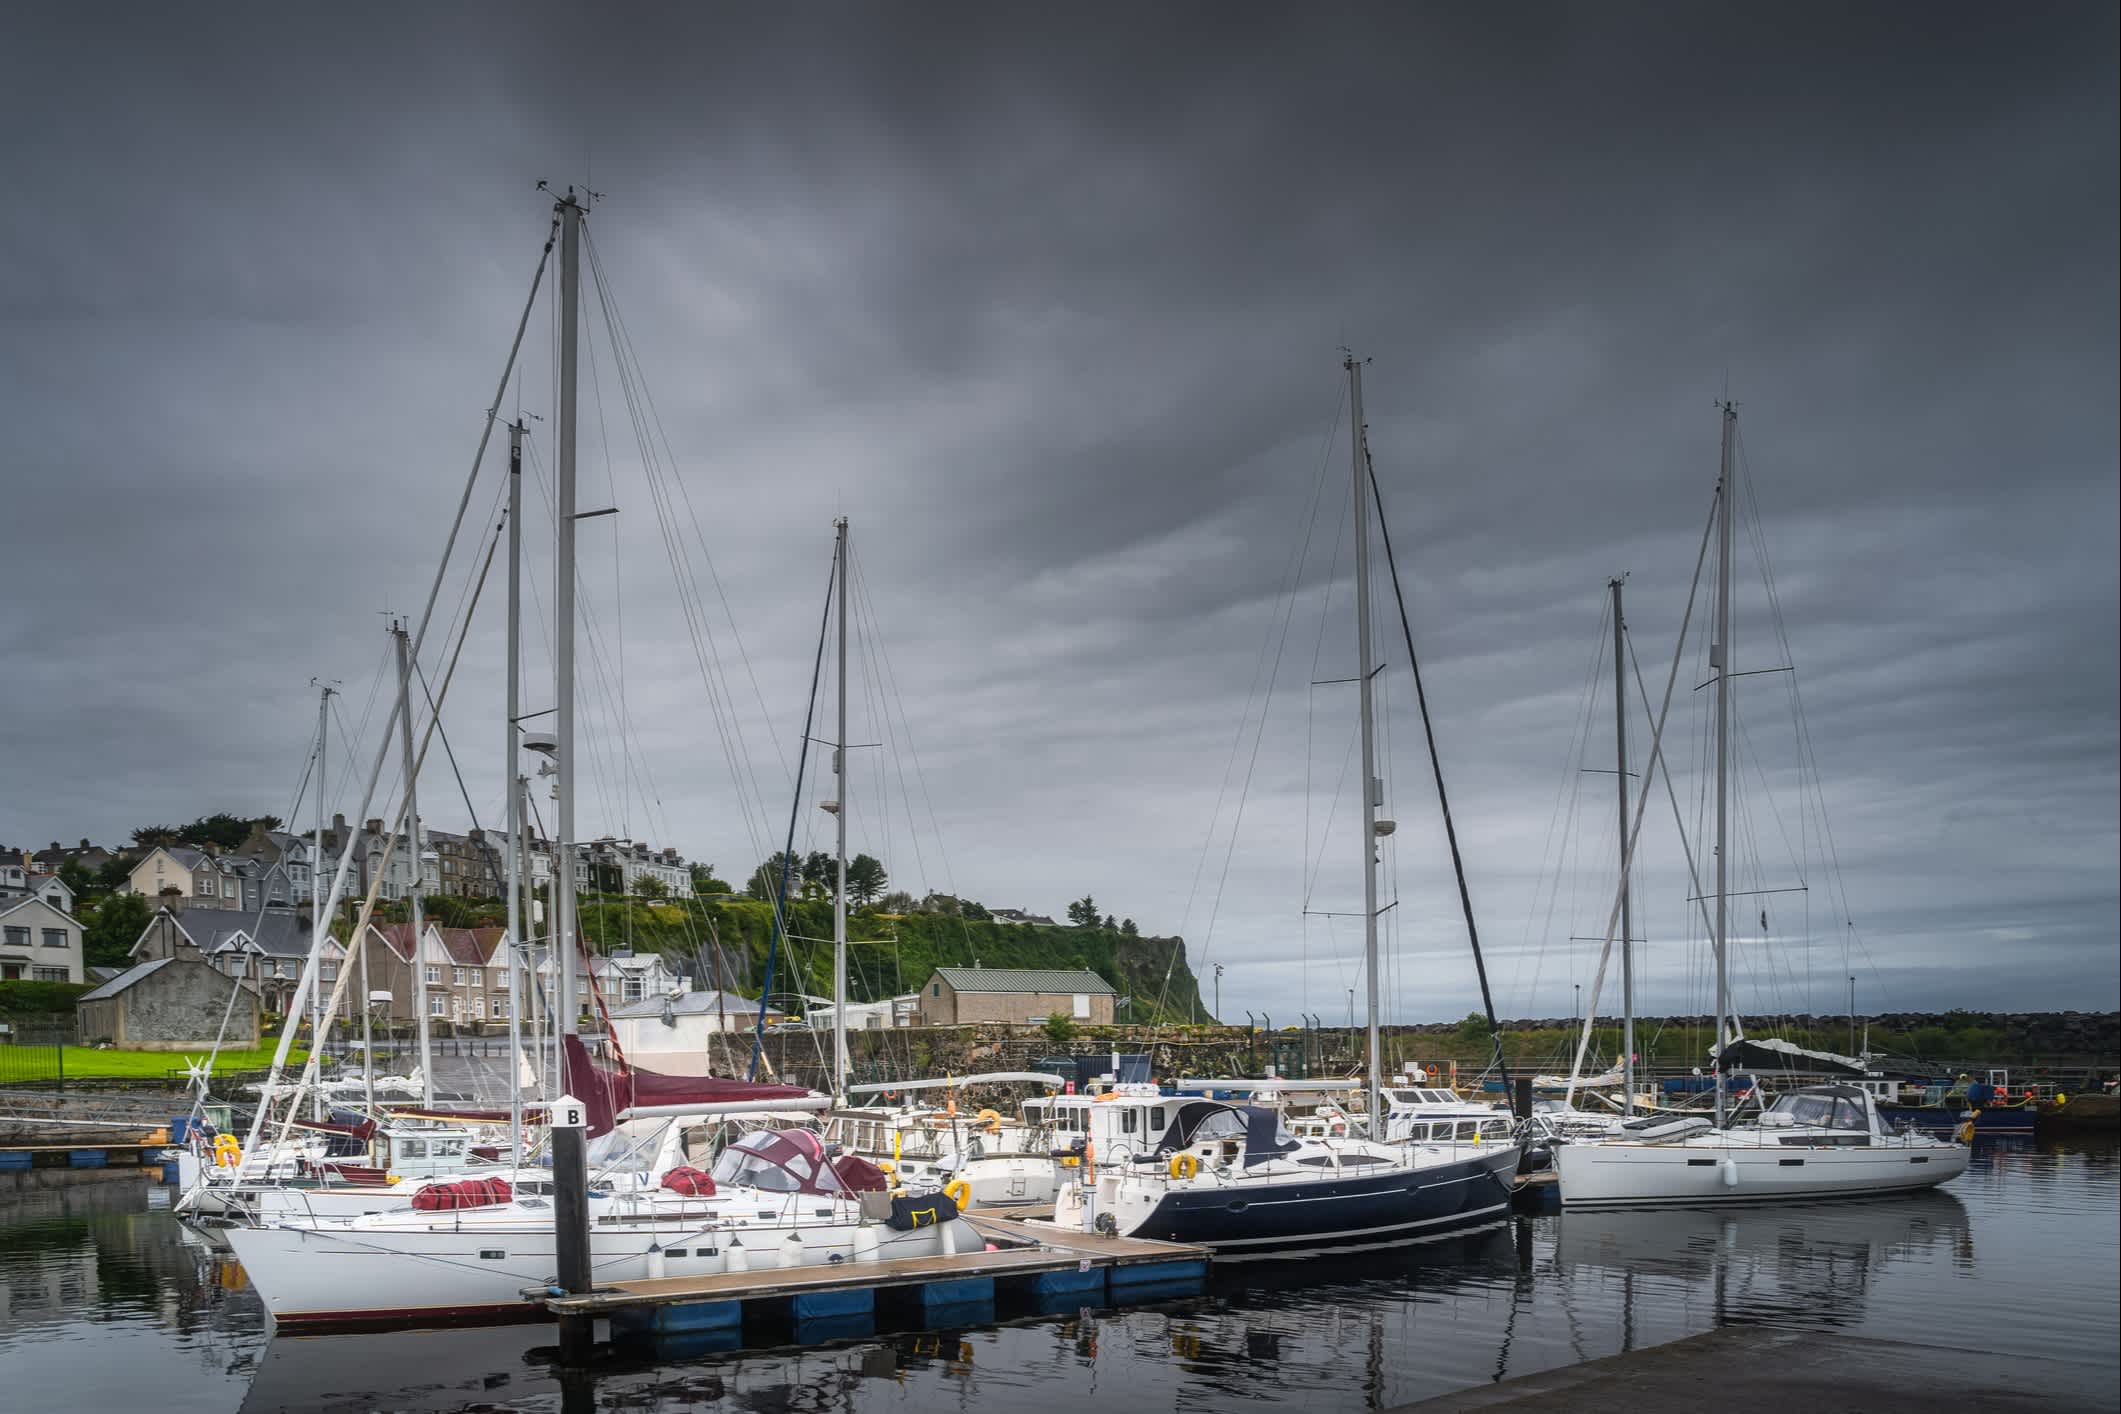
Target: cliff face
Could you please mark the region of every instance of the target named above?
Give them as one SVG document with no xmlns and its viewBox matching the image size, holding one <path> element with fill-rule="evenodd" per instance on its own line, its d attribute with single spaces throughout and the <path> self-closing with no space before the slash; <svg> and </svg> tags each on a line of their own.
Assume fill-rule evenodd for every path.
<svg viewBox="0 0 2121 1414">
<path fill-rule="evenodd" d="M 849 991 L 854 1001 L 872 1001 L 916 991 L 937 967 L 981 965 L 990 968 L 1084 968 L 1099 974 L 1132 1002 L 1122 1015 L 1130 1022 L 1191 1020 L 1199 1003 L 1198 987 L 1179 938 L 1129 937 L 1112 930 L 1038 925 L 1014 925 L 935 914 L 886 915 L 864 911 L 849 918 Z M 630 947 L 700 961 L 703 986 L 714 982 L 718 941 L 723 985 L 755 995 L 763 982 L 773 911 L 765 902 L 722 895 L 692 904 L 584 903 L 583 931 L 602 948 Z M 802 900 L 789 906 L 790 939 L 784 939 L 775 964 L 774 992 L 801 991 L 829 997 L 832 989 L 832 912 L 829 903 Z"/>
</svg>

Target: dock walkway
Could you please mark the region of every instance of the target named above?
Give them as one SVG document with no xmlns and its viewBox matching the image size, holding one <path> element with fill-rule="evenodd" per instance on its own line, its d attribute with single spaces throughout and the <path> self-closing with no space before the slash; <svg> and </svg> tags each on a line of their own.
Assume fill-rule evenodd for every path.
<svg viewBox="0 0 2121 1414">
<path fill-rule="evenodd" d="M 999 1283 L 1035 1298 L 1089 1304 L 1197 1291 L 1205 1279 L 1210 1254 L 1202 1247 L 1045 1228 L 982 1214 L 958 1217 L 978 1248 L 950 1254 L 610 1282 L 576 1295 L 531 1288 L 524 1296 L 556 1317 L 611 1317 L 614 1335 L 691 1333 L 740 1327 L 747 1306 L 786 1306 L 796 1321 L 861 1319 L 872 1315 L 879 1292 L 896 1293 L 918 1302 L 927 1313 L 992 1305 Z"/>
</svg>

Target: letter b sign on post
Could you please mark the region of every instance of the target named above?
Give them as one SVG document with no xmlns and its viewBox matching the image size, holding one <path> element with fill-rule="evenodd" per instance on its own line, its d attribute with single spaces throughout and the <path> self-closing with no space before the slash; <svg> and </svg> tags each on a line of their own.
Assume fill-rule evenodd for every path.
<svg viewBox="0 0 2121 1414">
<path fill-rule="evenodd" d="M 553 1101 L 549 1107 L 549 1123 L 552 1128 L 580 1129 L 586 1126 L 586 1109 L 582 1101 L 569 1095 L 562 1095 Z"/>
</svg>

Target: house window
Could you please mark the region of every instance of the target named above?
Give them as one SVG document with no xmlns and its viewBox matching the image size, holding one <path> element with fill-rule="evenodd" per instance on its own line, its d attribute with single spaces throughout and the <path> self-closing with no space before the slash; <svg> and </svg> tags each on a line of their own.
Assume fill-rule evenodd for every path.
<svg viewBox="0 0 2121 1414">
<path fill-rule="evenodd" d="M 429 998 L 430 1015 L 434 1017 L 447 1016 L 447 998 L 440 996 L 433 996 Z"/>
<path fill-rule="evenodd" d="M 70 980 L 68 970 L 63 967 L 40 967 L 33 968 L 33 980 L 64 983 Z"/>
<path fill-rule="evenodd" d="M 215 881 L 209 876 L 201 875 L 196 882 L 195 892 L 198 896 L 211 897 L 215 895 Z"/>
<path fill-rule="evenodd" d="M 939 982 L 932 985 L 931 995 L 939 998 L 941 989 Z"/>
<path fill-rule="evenodd" d="M 1089 994 L 1073 994 L 1073 1018 L 1084 1019 L 1091 1017 L 1090 1000 Z"/>
<path fill-rule="evenodd" d="M 17 926 L 8 926 L 5 930 L 5 939 L 8 946 L 26 948 L 30 947 L 30 931 L 27 927 Z"/>
<path fill-rule="evenodd" d="M 234 880 L 225 880 L 222 885 L 222 898 L 227 899 L 237 898 L 237 886 Z"/>
<path fill-rule="evenodd" d="M 429 965 L 424 968 L 425 979 L 428 984 L 439 984 L 441 979 L 439 966 Z"/>
<path fill-rule="evenodd" d="M 483 1019 L 485 1015 L 485 1003 L 483 997 L 474 997 L 472 1003 L 472 1013 L 475 1018 Z"/>
<path fill-rule="evenodd" d="M 453 974 L 452 979 L 453 984 L 460 986 L 464 985 L 466 981 L 466 970 L 461 967 L 456 967 L 452 969 Z"/>
<path fill-rule="evenodd" d="M 48 948 L 66 948 L 69 942 L 66 930 L 58 928 L 47 928 L 42 930 L 42 944 Z"/>
<path fill-rule="evenodd" d="M 495 996 L 491 1005 L 491 1015 L 498 1020 L 506 1019 L 508 1014 L 508 1004 L 505 996 Z"/>
<path fill-rule="evenodd" d="M 323 981 L 336 981 L 337 963 L 332 961 L 323 961 L 320 966 L 320 976 Z"/>
<path fill-rule="evenodd" d="M 642 1000 L 644 995 L 644 986 L 642 980 L 637 977 L 629 976 L 623 982 L 622 991 L 623 1000 L 630 1002 Z"/>
</svg>

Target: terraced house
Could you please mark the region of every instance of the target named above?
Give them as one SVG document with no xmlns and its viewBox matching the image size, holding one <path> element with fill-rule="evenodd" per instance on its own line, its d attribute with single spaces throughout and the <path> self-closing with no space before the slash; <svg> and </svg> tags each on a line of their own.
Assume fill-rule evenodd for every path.
<svg viewBox="0 0 2121 1414">
<path fill-rule="evenodd" d="M 416 950 L 410 924 L 370 925 L 367 941 L 370 993 L 389 993 L 387 1005 L 378 1003 L 378 1013 L 396 1022 L 415 1021 L 419 980 L 414 967 L 424 973 L 429 1019 L 462 1026 L 507 1021 L 507 978 L 501 946 L 503 928 L 446 929 L 430 922 L 423 925 Z"/>
</svg>

